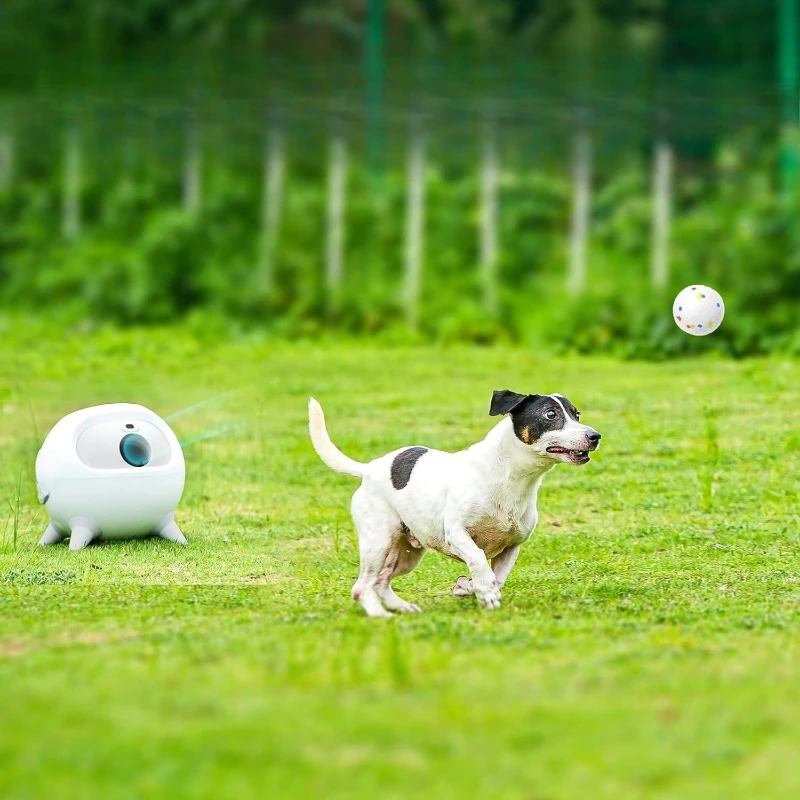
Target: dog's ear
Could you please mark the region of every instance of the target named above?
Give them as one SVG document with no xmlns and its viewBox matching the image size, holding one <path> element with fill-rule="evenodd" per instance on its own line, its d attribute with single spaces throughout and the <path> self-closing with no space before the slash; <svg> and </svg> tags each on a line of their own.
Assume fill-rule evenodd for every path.
<svg viewBox="0 0 800 800">
<path fill-rule="evenodd" d="M 535 395 L 528 395 L 520 394 L 507 390 L 498 390 L 493 392 L 489 415 L 494 416 L 511 412 L 524 401 L 533 397 L 538 397 Z"/>
</svg>

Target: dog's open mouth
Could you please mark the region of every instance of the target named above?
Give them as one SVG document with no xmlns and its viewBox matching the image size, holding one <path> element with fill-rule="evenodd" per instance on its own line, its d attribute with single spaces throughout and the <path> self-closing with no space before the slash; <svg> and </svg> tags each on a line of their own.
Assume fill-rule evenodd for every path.
<svg viewBox="0 0 800 800">
<path fill-rule="evenodd" d="M 584 450 L 570 450 L 566 448 L 558 446 L 551 446 L 546 448 L 546 451 L 551 454 L 558 454 L 566 456 L 567 460 L 572 463 L 579 464 L 587 463 L 590 459 L 588 451 Z"/>
</svg>

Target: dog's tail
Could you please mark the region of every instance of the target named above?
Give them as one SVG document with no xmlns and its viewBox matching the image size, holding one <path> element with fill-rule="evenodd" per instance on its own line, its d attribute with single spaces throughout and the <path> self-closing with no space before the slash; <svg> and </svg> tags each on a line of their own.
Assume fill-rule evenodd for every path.
<svg viewBox="0 0 800 800">
<path fill-rule="evenodd" d="M 365 465 L 346 456 L 334 445 L 330 438 L 326 427 L 324 414 L 321 406 L 312 396 L 309 400 L 309 427 L 310 437 L 315 450 L 324 463 L 333 470 L 356 477 L 363 477 Z"/>
</svg>

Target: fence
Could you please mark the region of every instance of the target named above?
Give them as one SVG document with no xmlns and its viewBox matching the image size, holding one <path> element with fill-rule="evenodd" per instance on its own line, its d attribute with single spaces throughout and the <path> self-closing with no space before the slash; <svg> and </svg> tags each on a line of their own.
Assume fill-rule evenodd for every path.
<svg viewBox="0 0 800 800">
<path fill-rule="evenodd" d="M 571 175 L 571 208 L 564 284 L 574 296 L 585 290 L 589 274 L 593 185 L 631 157 L 651 159 L 652 232 L 649 274 L 654 288 L 669 283 L 671 207 L 676 168 L 704 169 L 704 158 L 713 144 L 746 128 L 777 132 L 779 97 L 766 81 L 747 75 L 690 74 L 646 75 L 626 63 L 592 75 L 565 68 L 516 64 L 516 71 L 478 69 L 466 80 L 441 67 L 431 83 L 432 66 L 424 65 L 390 82 L 377 114 L 365 106 L 352 64 L 332 66 L 326 80 L 298 72 L 292 80 L 275 80 L 265 100 L 206 86 L 177 101 L 159 91 L 147 96 L 111 97 L 107 90 L 70 97 L 7 98 L 0 114 L 0 192 L 11 192 L 16 182 L 61 174 L 61 236 L 76 242 L 91 222 L 82 205 L 82 186 L 87 172 L 100 176 L 151 168 L 174 173 L 181 188 L 173 201 L 195 215 L 206 203 L 204 175 L 211 165 L 223 162 L 263 176 L 259 204 L 258 256 L 253 266 L 259 288 L 268 294 L 274 286 L 276 263 L 280 256 L 286 193 L 291 190 L 293 170 L 315 173 L 327 196 L 319 256 L 329 314 L 335 315 L 348 265 L 348 176 L 354 164 L 363 165 L 366 150 L 381 153 L 380 170 L 405 174 L 402 301 L 409 327 L 418 325 L 420 292 L 425 272 L 426 211 L 431 212 L 425 181 L 432 163 L 474 173 L 476 186 L 478 271 L 483 307 L 490 316 L 498 309 L 498 266 L 504 246 L 498 223 L 503 211 L 501 180 L 504 172 L 534 167 Z"/>
</svg>

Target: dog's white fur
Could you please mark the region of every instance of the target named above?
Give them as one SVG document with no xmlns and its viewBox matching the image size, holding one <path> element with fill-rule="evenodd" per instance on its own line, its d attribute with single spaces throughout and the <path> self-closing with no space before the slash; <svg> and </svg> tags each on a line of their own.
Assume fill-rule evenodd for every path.
<svg viewBox="0 0 800 800">
<path fill-rule="evenodd" d="M 505 416 L 484 439 L 462 451 L 451 453 L 430 449 L 415 463 L 408 484 L 398 491 L 392 484 L 390 471 L 393 459 L 407 448 L 394 451 L 365 464 L 344 455 L 329 438 L 321 405 L 312 397 L 309 402 L 309 426 L 312 443 L 320 458 L 333 470 L 363 479 L 352 499 L 352 515 L 357 532 L 360 555 L 360 573 L 351 593 L 370 616 L 390 616 L 392 611 L 415 612 L 420 608 L 399 598 L 390 585 L 393 578 L 411 571 L 429 548 L 466 563 L 472 578 L 460 577 L 453 591 L 457 596 L 474 595 L 486 609 L 499 608 L 502 587 L 516 561 L 521 544 L 529 538 L 537 523 L 537 495 L 543 476 L 559 462 L 569 461 L 567 454 L 550 454 L 545 448 L 556 445 L 571 450 L 594 450 L 586 438 L 593 429 L 573 419 L 565 410 L 559 395 L 550 395 L 564 409 L 565 427 L 544 433 L 537 441 L 526 445 L 515 434 L 511 418 Z"/>
</svg>

